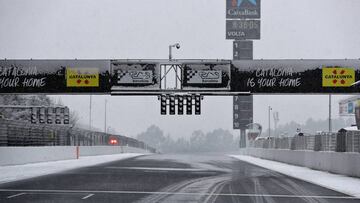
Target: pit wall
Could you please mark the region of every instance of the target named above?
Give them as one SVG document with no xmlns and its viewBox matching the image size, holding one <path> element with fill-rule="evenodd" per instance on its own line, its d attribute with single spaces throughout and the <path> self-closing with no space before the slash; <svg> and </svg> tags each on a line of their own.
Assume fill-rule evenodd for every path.
<svg viewBox="0 0 360 203">
<path fill-rule="evenodd" d="M 360 177 L 360 153 L 351 153 L 347 152 L 343 153 L 335 152 L 321 152 L 302 150 L 271 149 L 249 148 L 241 150 L 241 154 L 281 162 L 299 166 L 307 167 L 312 169 L 324 171 L 350 176 L 356 177 Z"/>
<path fill-rule="evenodd" d="M 147 151 L 139 148 L 130 147 L 126 146 L 79 146 L 77 150 L 77 146 L 46 146 L 44 147 L 0 147 L 0 166 L 13 165 L 19 165 L 23 164 L 43 162 L 64 160 L 77 159 L 78 156 L 86 156 L 107 155 L 125 153 L 148 153 Z"/>
</svg>

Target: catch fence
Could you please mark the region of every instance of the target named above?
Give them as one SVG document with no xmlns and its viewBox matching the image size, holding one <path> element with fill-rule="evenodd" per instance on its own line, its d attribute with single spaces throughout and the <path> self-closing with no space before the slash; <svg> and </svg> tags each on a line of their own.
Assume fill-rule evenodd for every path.
<svg viewBox="0 0 360 203">
<path fill-rule="evenodd" d="M 144 143 L 133 138 L 127 137 L 125 136 L 93 131 L 77 128 L 73 128 L 66 126 L 43 124 L 32 124 L 25 121 L 17 121 L 0 118 L 0 146 L 89 146 L 110 145 L 110 139 L 117 139 L 118 145 L 145 149 L 152 152 L 156 151 L 154 148 L 150 147 Z"/>
<path fill-rule="evenodd" d="M 315 135 L 309 135 L 289 137 L 279 138 L 274 137 L 266 138 L 262 138 L 255 140 L 249 140 L 249 147 L 257 148 L 274 149 L 304 150 L 321 151 L 346 152 L 360 152 L 360 131 L 344 131 L 346 130 L 335 133 L 322 133 Z"/>
</svg>

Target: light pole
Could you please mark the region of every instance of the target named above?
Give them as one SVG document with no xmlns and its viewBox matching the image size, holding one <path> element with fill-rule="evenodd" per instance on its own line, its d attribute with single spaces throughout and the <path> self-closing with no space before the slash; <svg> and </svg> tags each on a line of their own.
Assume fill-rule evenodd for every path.
<svg viewBox="0 0 360 203">
<path fill-rule="evenodd" d="M 104 108 L 105 113 L 104 118 L 105 116 L 104 121 L 104 132 L 107 133 L 107 99 L 105 99 L 105 107 L 104 105 L 105 110 Z"/>
<path fill-rule="evenodd" d="M 92 128 L 92 95 L 90 95 L 90 99 L 89 103 L 90 101 L 89 108 L 89 130 L 93 129 Z"/>
<path fill-rule="evenodd" d="M 180 49 L 180 44 L 179 43 L 175 43 L 177 44 L 169 45 L 169 60 L 172 60 L 172 48 L 175 47 L 178 49 Z"/>
<path fill-rule="evenodd" d="M 272 110 L 271 106 L 268 106 L 268 137 L 272 136 L 271 135 L 271 131 L 270 118 L 271 110 Z"/>
<path fill-rule="evenodd" d="M 274 127 L 274 133 L 275 135 L 273 136 L 278 137 L 277 130 L 277 125 L 279 121 L 279 114 L 276 110 L 276 112 L 273 112 Z"/>
</svg>

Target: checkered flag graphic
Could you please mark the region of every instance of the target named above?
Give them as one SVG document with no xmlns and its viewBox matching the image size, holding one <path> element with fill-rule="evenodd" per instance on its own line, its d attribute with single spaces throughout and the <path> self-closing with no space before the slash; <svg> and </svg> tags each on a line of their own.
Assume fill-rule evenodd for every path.
<svg viewBox="0 0 360 203">
<path fill-rule="evenodd" d="M 191 80 L 198 72 L 199 71 L 193 70 L 187 70 L 187 81 Z"/>
<path fill-rule="evenodd" d="M 117 73 L 118 78 L 118 82 L 120 82 L 120 81 L 124 76 L 128 74 L 128 71 L 126 71 L 118 70 Z"/>
</svg>

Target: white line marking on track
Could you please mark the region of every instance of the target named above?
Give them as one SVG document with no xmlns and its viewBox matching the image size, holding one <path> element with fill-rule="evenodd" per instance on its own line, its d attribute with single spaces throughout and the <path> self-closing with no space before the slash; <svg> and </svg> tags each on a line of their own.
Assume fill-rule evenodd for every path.
<svg viewBox="0 0 360 203">
<path fill-rule="evenodd" d="M 320 196 L 314 195 L 288 195 L 266 194 L 248 194 L 244 193 L 242 194 L 216 193 L 210 194 L 212 193 L 197 193 L 175 192 L 165 192 L 137 191 L 101 191 L 76 190 L 43 190 L 37 189 L 39 190 L 33 189 L 34 190 L 28 189 L 23 189 L 25 190 L 17 189 L 0 189 L 0 192 L 25 192 L 22 194 L 30 193 L 39 192 L 66 193 L 86 193 L 91 194 L 95 193 L 102 194 L 151 194 L 174 195 L 202 195 L 202 196 L 206 195 L 227 196 L 250 197 L 264 197 L 287 198 L 306 198 L 329 199 L 352 199 L 356 200 L 359 199 L 360 201 L 360 197 L 346 196 L 328 196 L 318 195 Z M 22 195 L 21 193 L 17 195 Z"/>
<path fill-rule="evenodd" d="M 90 194 L 86 196 L 81 199 L 87 199 L 93 196 L 95 194 Z"/>
<path fill-rule="evenodd" d="M 25 194 L 27 193 L 17 193 L 19 194 L 12 195 L 7 197 L 8 199 L 20 196 Z"/>
<path fill-rule="evenodd" d="M 111 169 L 119 169 L 136 170 L 154 171 L 176 171 L 197 172 L 206 172 L 211 170 L 202 169 L 192 168 L 166 168 L 144 167 L 115 167 L 109 166 L 104 168 Z"/>
</svg>

